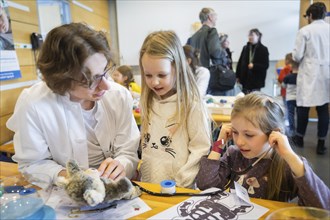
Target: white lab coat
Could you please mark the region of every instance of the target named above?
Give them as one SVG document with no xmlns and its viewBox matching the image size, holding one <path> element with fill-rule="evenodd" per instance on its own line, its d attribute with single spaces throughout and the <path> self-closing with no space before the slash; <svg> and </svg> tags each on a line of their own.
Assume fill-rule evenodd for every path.
<svg viewBox="0 0 330 220">
<path fill-rule="evenodd" d="M 330 102 L 330 54 L 330 25 L 323 20 L 315 20 L 310 24 L 300 29 L 297 36 L 293 53 L 293 59 L 297 62 L 299 62 L 299 68 L 297 78 L 297 106 L 309 107 L 316 106 L 320 106 Z"/>
<path fill-rule="evenodd" d="M 21 94 L 16 104 L 14 113 L 7 123 L 7 127 L 11 130 L 15 132 L 14 139 L 15 154 L 12 159 L 18 163 L 20 171 L 24 174 L 42 173 L 51 176 L 53 182 L 56 182 L 58 173 L 65 167 L 66 163 L 69 159 L 75 159 L 82 168 L 89 168 L 87 141 L 85 128 L 80 104 L 69 100 L 69 95 L 62 96 L 54 93 L 48 88 L 44 82 L 40 82 L 25 90 Z M 139 132 L 132 114 L 132 99 L 130 94 L 127 89 L 113 82 L 110 82 L 110 88 L 98 102 L 98 108 L 95 116 L 97 123 L 95 128 L 98 141 L 106 158 L 110 157 L 119 161 L 124 165 L 126 173 L 129 178 L 134 174 L 138 162 L 137 151 L 139 143 Z"/>
</svg>

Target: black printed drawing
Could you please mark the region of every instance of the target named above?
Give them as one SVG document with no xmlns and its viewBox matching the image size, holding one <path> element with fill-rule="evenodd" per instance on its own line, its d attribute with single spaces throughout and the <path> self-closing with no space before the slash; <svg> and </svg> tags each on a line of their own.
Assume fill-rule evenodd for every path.
<svg viewBox="0 0 330 220">
<path fill-rule="evenodd" d="M 198 201 L 190 200 L 185 201 L 177 207 L 177 212 L 178 216 L 173 218 L 174 220 L 189 219 L 208 219 L 212 220 L 221 219 L 235 220 L 239 218 L 239 215 L 243 215 L 252 211 L 254 206 L 249 204 L 245 205 L 235 205 L 229 206 L 228 204 L 221 201 L 228 197 L 231 194 L 224 192 L 211 196 L 208 197 Z"/>
</svg>

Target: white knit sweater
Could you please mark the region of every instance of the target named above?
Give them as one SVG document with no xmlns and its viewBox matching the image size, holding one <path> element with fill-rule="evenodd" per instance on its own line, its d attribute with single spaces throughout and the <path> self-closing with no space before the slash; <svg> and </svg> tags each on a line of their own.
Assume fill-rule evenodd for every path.
<svg viewBox="0 0 330 220">
<path fill-rule="evenodd" d="M 210 73 L 208 69 L 202 66 L 196 68 L 196 77 L 195 75 L 197 85 L 200 93 L 203 98 L 206 95 L 208 86 L 209 84 L 210 77 Z"/>
<path fill-rule="evenodd" d="M 211 145 L 210 136 L 210 131 L 207 116 L 204 116 L 200 108 L 197 104 L 190 110 L 187 121 L 187 126 L 178 127 L 175 121 L 171 120 L 176 110 L 177 95 L 174 95 L 164 100 L 159 100 L 154 97 L 153 111 L 149 125 L 149 133 L 142 136 L 142 162 L 140 170 L 143 182 L 159 183 L 164 180 L 175 180 L 178 187 L 193 187 L 198 170 L 201 157 L 208 154 Z"/>
</svg>

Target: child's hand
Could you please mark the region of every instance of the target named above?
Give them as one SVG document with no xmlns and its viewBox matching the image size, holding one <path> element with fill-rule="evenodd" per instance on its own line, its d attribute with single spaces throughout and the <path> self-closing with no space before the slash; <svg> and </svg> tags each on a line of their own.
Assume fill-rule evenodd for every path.
<svg viewBox="0 0 330 220">
<path fill-rule="evenodd" d="M 287 155 L 287 154 L 291 154 L 294 153 L 289 143 L 287 136 L 278 131 L 272 131 L 270 135 L 268 140 L 270 145 L 271 146 L 276 150 L 281 157 L 283 157 Z"/>
<path fill-rule="evenodd" d="M 218 140 L 223 139 L 226 144 L 229 140 L 233 139 L 232 138 L 232 125 L 229 123 L 225 123 L 227 124 L 223 124 L 221 128 L 220 133 L 218 137 Z"/>
<path fill-rule="evenodd" d="M 296 177 L 300 177 L 304 175 L 304 166 L 302 161 L 299 157 L 292 149 L 289 143 L 287 136 L 278 131 L 272 131 L 268 139 L 270 146 L 272 146 L 277 152 L 287 163 Z"/>
</svg>

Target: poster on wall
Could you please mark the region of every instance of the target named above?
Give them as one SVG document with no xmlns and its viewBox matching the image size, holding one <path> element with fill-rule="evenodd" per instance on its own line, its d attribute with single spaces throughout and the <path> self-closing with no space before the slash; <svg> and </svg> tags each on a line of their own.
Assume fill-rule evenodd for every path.
<svg viewBox="0 0 330 220">
<path fill-rule="evenodd" d="M 9 13 L 8 4 L 7 0 L 0 0 L 0 81 L 21 78 L 21 73 L 18 60 L 16 51 L 15 50 L 13 38 L 10 18 Z"/>
<path fill-rule="evenodd" d="M 330 25 L 330 11 L 328 12 L 327 13 L 325 19 L 325 21 L 329 23 Z"/>
</svg>

